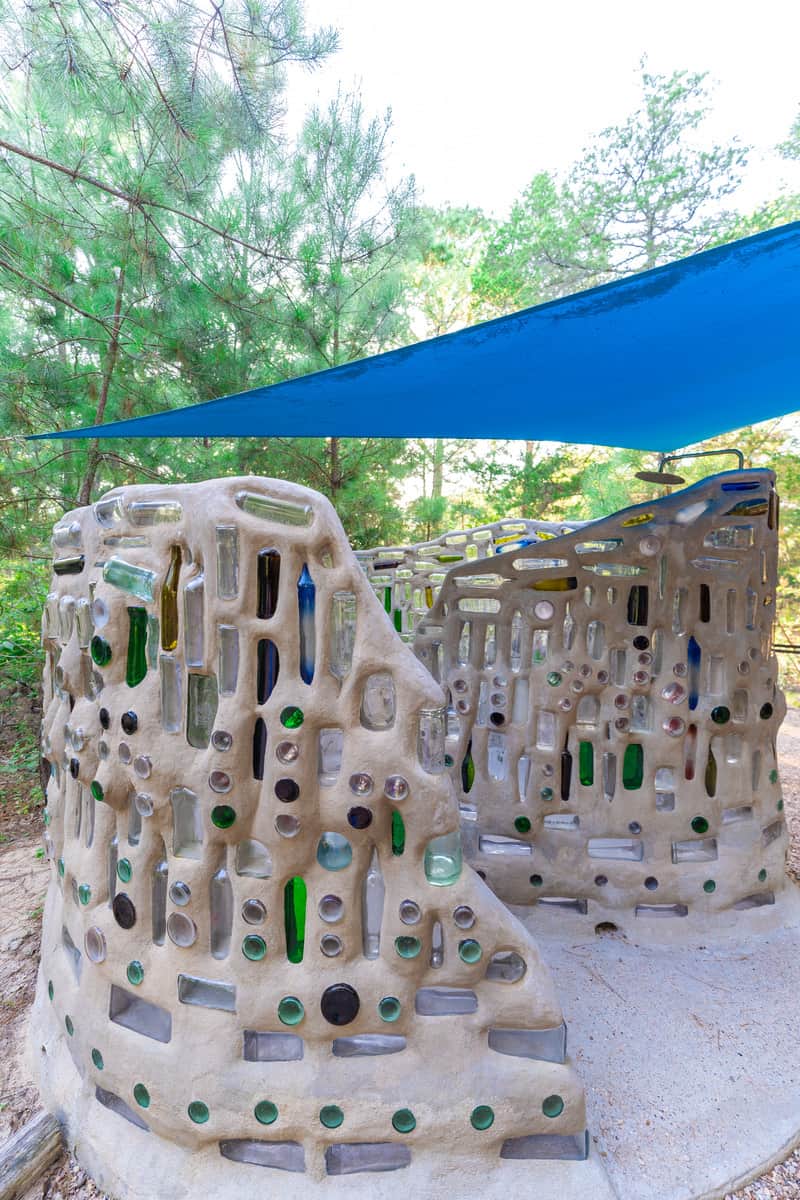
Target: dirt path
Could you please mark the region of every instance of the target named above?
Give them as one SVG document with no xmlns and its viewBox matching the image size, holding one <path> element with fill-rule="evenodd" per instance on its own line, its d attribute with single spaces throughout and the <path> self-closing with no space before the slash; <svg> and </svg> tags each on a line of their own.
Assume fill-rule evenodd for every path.
<svg viewBox="0 0 800 1200">
<path fill-rule="evenodd" d="M 41 906 L 49 872 L 38 853 L 40 813 L 20 812 L 16 806 L 5 805 L 0 815 L 0 998 L 0 1144 L 40 1107 L 37 1091 L 31 1082 L 23 1060 L 24 1027 L 27 1011 L 33 999 L 39 951 Z M 791 834 L 787 870 L 800 883 L 800 709 L 791 709 L 779 735 L 779 753 L 786 814 Z M 78 1166 L 66 1156 L 20 1200 L 106 1200 Z M 783 1163 L 745 1188 L 727 1196 L 724 1200 L 800 1200 L 800 1150 L 796 1150 Z M 11 787 L 20 788 L 22 780 L 14 777 Z"/>
</svg>

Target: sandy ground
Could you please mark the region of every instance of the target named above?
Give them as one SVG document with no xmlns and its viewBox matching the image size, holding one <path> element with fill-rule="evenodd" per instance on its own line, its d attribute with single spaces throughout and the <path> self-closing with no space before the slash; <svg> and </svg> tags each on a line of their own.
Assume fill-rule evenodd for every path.
<svg viewBox="0 0 800 1200">
<path fill-rule="evenodd" d="M 39 950 L 41 906 L 49 872 L 38 856 L 40 812 L 23 815 L 4 813 L 0 854 L 0 1048 L 0 1143 L 22 1125 L 40 1108 L 38 1096 L 23 1063 L 24 1028 L 27 1012 L 33 998 Z M 800 709 L 791 709 L 778 739 L 786 813 L 792 835 L 787 866 L 789 873 L 800 883 Z M 106 1200 L 66 1154 L 21 1200 Z M 800 1148 L 774 1169 L 738 1192 L 729 1194 L 724 1200 L 800 1200 Z"/>
</svg>

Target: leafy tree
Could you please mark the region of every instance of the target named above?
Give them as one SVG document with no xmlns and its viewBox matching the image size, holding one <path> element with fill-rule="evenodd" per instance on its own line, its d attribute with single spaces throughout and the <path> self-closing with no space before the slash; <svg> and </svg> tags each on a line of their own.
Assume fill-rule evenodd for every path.
<svg viewBox="0 0 800 1200">
<path fill-rule="evenodd" d="M 267 325 L 268 298 L 242 288 L 242 258 L 273 266 L 277 256 L 270 229 L 248 223 L 224 182 L 233 153 L 252 151 L 274 137 L 286 63 L 314 64 L 335 45 L 330 32 L 306 37 L 296 5 L 289 0 L 254 7 L 241 0 L 203 11 L 185 0 L 163 4 L 122 2 L 99 8 L 82 0 L 56 0 L 45 7 L 6 4 L 2 13 L 4 97 L 0 121 L 0 279 L 5 304 L 16 316 L 0 329 L 0 374 L 4 424 L 21 431 L 91 423 L 201 398 L 203 372 L 188 374 L 192 343 L 234 343 L 243 317 Z M 25 447 L 2 467 L 6 500 L 0 518 L 6 543 L 23 545 L 31 533 L 17 518 L 20 504 L 46 521 L 73 503 L 87 503 L 96 487 L 116 482 L 120 471 L 146 478 L 163 478 L 160 448 L 138 445 L 136 450 L 94 442 L 45 448 Z M 180 478 L 186 458 L 173 465 Z"/>
<path fill-rule="evenodd" d="M 383 170 L 389 121 L 368 121 L 357 97 L 340 97 L 327 113 L 312 112 L 296 149 L 281 132 L 283 75 L 288 62 L 313 65 L 335 46 L 330 31 L 306 37 L 297 5 L 285 0 L 254 8 L 241 0 L 203 12 L 185 0 L 97 9 L 81 0 L 62 0 L 41 10 L 6 8 L 4 63 L 6 100 L 0 112 L 0 285 L 5 302 L 0 329 L 0 372 L 4 425 L 21 432 L 93 423 L 194 402 L 364 355 L 405 336 L 397 268 L 413 213 L 411 181 L 389 186 Z M 18 553 L 37 541 L 60 512 L 125 479 L 190 479 L 242 469 L 288 475 L 327 492 L 359 516 L 358 531 L 368 540 L 385 536 L 398 519 L 394 482 L 403 469 L 404 443 L 258 442 L 242 445 L 199 439 L 182 442 L 179 456 L 163 441 L 3 444 L 0 465 L 6 495 L 0 503 L 0 540 Z"/>
<path fill-rule="evenodd" d="M 757 208 L 754 212 L 740 214 L 731 229 L 722 240 L 745 237 L 770 229 L 782 224 L 800 220 L 800 193 L 784 190 Z M 800 161 L 800 112 L 798 112 L 788 136 L 777 148 L 782 157 L 791 161 Z"/>
<path fill-rule="evenodd" d="M 475 277 L 476 309 L 484 314 L 537 303 L 629 273 L 651 268 L 708 247 L 734 219 L 722 206 L 739 185 L 747 151 L 735 140 L 727 146 L 712 144 L 700 149 L 695 143 L 709 109 L 706 75 L 677 71 L 668 76 L 653 74 L 642 68 L 642 105 L 621 124 L 600 132 L 564 181 L 540 171 L 495 233 Z"/>
</svg>

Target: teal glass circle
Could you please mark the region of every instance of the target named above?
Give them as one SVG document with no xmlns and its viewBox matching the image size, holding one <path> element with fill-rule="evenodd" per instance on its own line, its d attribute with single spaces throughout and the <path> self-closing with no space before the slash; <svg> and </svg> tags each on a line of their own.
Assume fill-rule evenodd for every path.
<svg viewBox="0 0 800 1200">
<path fill-rule="evenodd" d="M 714 880 L 710 879 L 705 881 L 703 885 L 703 889 L 705 893 L 710 894 L 714 892 L 716 888 L 716 884 Z"/>
<path fill-rule="evenodd" d="M 266 944 L 263 938 L 258 935 L 253 934 L 249 934 L 244 937 L 242 944 L 242 951 L 244 956 L 251 961 L 260 961 L 266 956 L 267 950 Z"/>
<path fill-rule="evenodd" d="M 481 1131 L 487 1130 L 493 1124 L 495 1116 L 493 1109 L 487 1105 L 479 1105 L 474 1108 L 470 1117 L 470 1122 L 475 1129 Z"/>
<path fill-rule="evenodd" d="M 542 1104 L 542 1113 L 549 1118 L 556 1118 L 564 1111 L 564 1103 L 563 1099 L 560 1095 L 554 1094 L 546 1097 Z"/>
<path fill-rule="evenodd" d="M 416 1127 L 416 1120 L 413 1113 L 408 1109 L 399 1109 L 393 1114 L 392 1121 L 392 1125 L 395 1130 L 400 1133 L 411 1133 Z"/>
<path fill-rule="evenodd" d="M 99 1049 L 93 1048 L 91 1052 L 91 1058 L 94 1065 L 97 1070 L 104 1070 L 104 1062 L 103 1057 Z"/>
<path fill-rule="evenodd" d="M 130 882 L 133 873 L 130 861 L 126 857 L 119 860 L 117 867 L 117 874 L 120 880 L 124 883 Z"/>
<path fill-rule="evenodd" d="M 378 1011 L 382 1020 L 388 1023 L 396 1021 L 399 1017 L 401 1013 L 401 1003 L 398 998 L 391 996 L 386 996 L 381 999 L 378 1004 Z"/>
<path fill-rule="evenodd" d="M 200 1124 L 206 1123 L 210 1117 L 210 1111 L 206 1103 L 196 1100 L 190 1103 L 187 1110 L 189 1117 L 193 1123 Z"/>
<path fill-rule="evenodd" d="M 134 1098 L 139 1106 L 143 1108 L 148 1108 L 150 1105 L 150 1096 L 147 1088 L 141 1083 L 137 1083 L 134 1087 L 133 1092 Z"/>
<path fill-rule="evenodd" d="M 458 944 L 459 955 L 464 963 L 473 964 L 479 961 L 482 955 L 482 948 L 479 942 L 474 939 L 464 939 Z"/>
<path fill-rule="evenodd" d="M 73 1036 L 74 1032 L 74 1026 L 71 1017 L 67 1015 L 64 1022 L 66 1030 L 69 1036 Z"/>
<path fill-rule="evenodd" d="M 398 955 L 403 958 L 410 959 L 417 957 L 421 950 L 421 942 L 419 938 L 411 936 L 401 936 L 395 937 L 395 948 Z"/>
<path fill-rule="evenodd" d="M 128 965 L 126 973 L 128 981 L 136 987 L 142 983 L 145 974 L 143 964 L 138 960 L 132 960 Z"/>
<path fill-rule="evenodd" d="M 257 1103 L 254 1109 L 254 1114 L 257 1121 L 263 1125 L 269 1125 L 275 1122 L 278 1116 L 278 1109 L 274 1102 L 267 1100 L 262 1100 Z"/>
<path fill-rule="evenodd" d="M 344 1114 L 341 1108 L 336 1105 L 326 1105 L 320 1110 L 319 1117 L 321 1123 L 324 1127 L 332 1129 L 337 1128 L 342 1125 L 344 1118 Z"/>
<path fill-rule="evenodd" d="M 304 1007 L 301 1001 L 297 997 L 291 996 L 285 996 L 280 1001 L 278 1007 L 278 1015 L 281 1022 L 286 1025 L 293 1026 L 298 1024 L 303 1020 L 304 1014 Z"/>
<path fill-rule="evenodd" d="M 85 906 L 88 905 L 91 899 L 91 887 L 87 884 L 81 884 L 78 888 L 78 896 L 81 904 Z"/>
</svg>

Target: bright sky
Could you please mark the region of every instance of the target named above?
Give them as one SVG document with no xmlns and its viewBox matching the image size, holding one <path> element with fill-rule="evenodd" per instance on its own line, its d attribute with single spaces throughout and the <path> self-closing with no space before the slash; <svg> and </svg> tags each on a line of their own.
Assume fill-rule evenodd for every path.
<svg viewBox="0 0 800 1200">
<path fill-rule="evenodd" d="M 800 191 L 800 164 L 787 164 L 770 150 L 786 137 L 800 103 L 797 49 L 800 44 L 800 5 L 789 0 L 762 0 L 757 6 L 737 0 L 673 0 L 668 6 L 635 0 L 491 0 L 304 0 L 308 27 L 333 24 L 340 32 L 341 49 L 317 73 L 294 72 L 288 97 L 292 124 L 315 99 L 328 100 L 340 81 L 347 89 L 359 83 L 368 111 L 381 112 L 391 105 L 394 121 L 393 173 L 414 173 L 428 204 L 472 204 L 501 217 L 537 169 L 567 169 L 593 132 L 622 120 L 636 106 L 638 62 L 646 53 L 650 70 L 667 73 L 678 67 L 708 72 L 717 85 L 708 135 L 721 142 L 735 135 L 755 147 L 738 204 L 747 209 L 776 194 L 783 179 Z"/>
</svg>

